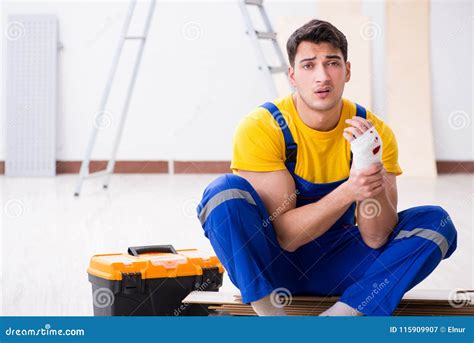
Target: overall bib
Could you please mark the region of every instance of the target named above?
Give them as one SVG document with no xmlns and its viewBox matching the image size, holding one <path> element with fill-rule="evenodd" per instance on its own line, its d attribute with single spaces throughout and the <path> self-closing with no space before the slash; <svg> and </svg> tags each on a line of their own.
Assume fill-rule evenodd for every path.
<svg viewBox="0 0 474 343">
<path fill-rule="evenodd" d="M 364 243 L 355 222 L 355 201 L 328 231 L 319 237 L 290 253 L 279 246 L 271 221 L 271 217 L 258 194 L 247 180 L 235 174 L 225 174 L 213 181 L 205 190 L 201 201 L 197 208 L 198 218 L 216 254 L 227 271 L 230 279 L 241 292 L 243 303 L 249 303 L 268 295 L 277 288 L 283 288 L 292 295 L 342 296 L 338 299 L 366 315 L 391 315 L 406 292 L 427 277 L 443 259 L 448 258 L 456 248 L 457 240 L 456 230 L 447 212 L 439 206 L 420 206 L 407 209 L 398 213 L 399 221 L 390 236 L 386 244 L 378 249 L 372 249 Z M 282 114 L 274 104 L 268 102 L 261 106 L 270 112 L 282 130 L 286 148 L 285 165 L 295 181 L 296 207 L 316 202 L 348 179 L 327 183 L 312 183 L 295 174 L 297 146 Z M 366 118 L 366 109 L 356 104 L 357 116 Z"/>
</svg>

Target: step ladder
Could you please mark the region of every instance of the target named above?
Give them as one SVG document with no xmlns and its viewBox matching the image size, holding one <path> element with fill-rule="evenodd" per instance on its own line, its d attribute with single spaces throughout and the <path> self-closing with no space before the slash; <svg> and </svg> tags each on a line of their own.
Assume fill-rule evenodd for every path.
<svg viewBox="0 0 474 343">
<path fill-rule="evenodd" d="M 90 136 L 84 159 L 82 162 L 78 179 L 74 193 L 75 196 L 79 196 L 84 180 L 88 178 L 105 176 L 103 187 L 107 188 L 112 174 L 113 174 L 117 153 L 127 116 L 128 110 L 134 87 L 140 66 L 144 48 L 148 34 L 155 7 L 156 0 L 151 0 L 149 6 L 143 29 L 142 35 L 136 36 L 132 36 L 128 35 L 129 28 L 131 23 L 136 5 L 136 0 L 132 0 L 129 5 L 127 13 L 122 29 L 104 91 L 100 102 L 98 114 L 106 113 L 106 107 L 124 45 L 128 41 L 139 41 L 138 51 L 136 55 L 132 73 L 128 86 L 125 99 L 113 145 L 112 155 L 107 164 L 106 169 L 92 173 L 89 172 L 89 166 L 92 152 L 99 130 L 98 125 L 94 125 Z"/>
<path fill-rule="evenodd" d="M 255 51 L 258 63 L 258 69 L 262 71 L 266 80 L 268 86 L 275 97 L 278 97 L 278 93 L 275 82 L 274 75 L 277 74 L 287 74 L 288 66 L 284 55 L 277 41 L 277 34 L 274 30 L 264 6 L 263 0 L 239 0 L 239 5 L 247 29 L 247 33 L 250 38 Z M 268 65 L 260 40 L 270 40 L 271 42 L 278 60 L 279 65 L 273 66 Z M 249 9 L 250 6 L 256 6 L 262 18 L 265 27 L 265 31 L 258 31 L 252 21 Z M 290 86 L 291 87 L 289 80 L 287 79 Z"/>
</svg>

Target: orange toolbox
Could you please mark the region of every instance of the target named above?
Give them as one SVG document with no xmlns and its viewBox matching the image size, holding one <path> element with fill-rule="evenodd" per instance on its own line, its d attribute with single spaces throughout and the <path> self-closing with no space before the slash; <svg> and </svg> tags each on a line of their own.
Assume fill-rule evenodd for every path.
<svg viewBox="0 0 474 343">
<path fill-rule="evenodd" d="M 123 253 L 94 255 L 91 259 L 88 271 L 88 278 L 92 285 L 94 316 L 168 316 L 209 315 L 207 308 L 198 304 L 183 304 L 182 300 L 192 291 L 218 291 L 222 284 L 224 269 L 217 257 L 194 249 L 175 250 L 172 245 L 158 245 L 154 246 L 130 247 L 127 254 Z"/>
</svg>

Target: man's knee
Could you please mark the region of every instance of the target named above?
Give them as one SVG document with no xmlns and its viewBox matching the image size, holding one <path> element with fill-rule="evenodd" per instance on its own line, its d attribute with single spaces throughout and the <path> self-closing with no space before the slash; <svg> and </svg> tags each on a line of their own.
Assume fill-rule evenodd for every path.
<svg viewBox="0 0 474 343">
<path fill-rule="evenodd" d="M 444 257 L 445 258 L 449 257 L 453 253 L 457 246 L 457 232 L 452 220 L 449 214 L 445 209 L 440 206 L 436 206 L 425 206 L 422 214 L 425 218 L 426 221 L 430 224 L 428 228 L 436 232 L 441 235 L 440 240 L 444 239 L 447 245 L 447 250 Z"/>
<path fill-rule="evenodd" d="M 220 176 L 210 183 L 205 190 L 201 201 L 197 208 L 197 213 L 202 225 L 203 225 L 214 210 L 221 206 L 229 205 L 229 201 L 238 200 L 247 205 L 251 205 L 251 208 L 255 207 L 257 210 L 256 193 L 248 181 L 238 175 L 230 174 L 225 174 Z M 229 213 L 226 210 L 226 215 Z"/>
<path fill-rule="evenodd" d="M 452 220 L 446 210 L 439 206 L 428 205 L 410 208 L 401 213 L 404 224 L 402 224 L 401 230 L 394 239 L 400 239 L 412 237 L 419 237 L 437 244 L 440 249 L 443 258 L 449 257 L 455 250 L 457 246 L 457 233 Z"/>
<path fill-rule="evenodd" d="M 228 189 L 239 189 L 249 191 L 253 190 L 253 188 L 247 180 L 242 177 L 238 175 L 232 174 L 225 174 L 218 177 L 209 184 L 204 191 L 203 196 L 203 200 L 213 195 Z"/>
<path fill-rule="evenodd" d="M 449 214 L 445 209 L 440 206 L 427 206 L 427 216 L 429 219 L 434 221 L 434 230 L 442 234 L 449 241 L 453 240 L 457 235 L 455 227 L 451 218 Z"/>
<path fill-rule="evenodd" d="M 446 239 L 449 245 L 448 251 L 445 256 L 445 258 L 449 257 L 457 248 L 457 231 L 455 227 L 451 217 L 446 210 L 439 206 L 435 206 L 436 208 L 435 212 L 440 219 L 439 230 L 438 232 L 443 235 Z"/>
</svg>

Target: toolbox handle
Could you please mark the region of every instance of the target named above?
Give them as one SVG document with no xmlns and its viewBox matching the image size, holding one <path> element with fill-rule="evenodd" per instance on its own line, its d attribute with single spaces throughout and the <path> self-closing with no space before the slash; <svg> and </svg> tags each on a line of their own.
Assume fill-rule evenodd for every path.
<svg viewBox="0 0 474 343">
<path fill-rule="evenodd" d="M 172 245 L 154 245 L 150 246 L 128 247 L 128 254 L 132 255 L 133 256 L 139 256 L 139 254 L 148 253 L 155 253 L 153 252 L 162 253 L 169 253 L 178 254 L 178 253 Z"/>
</svg>

